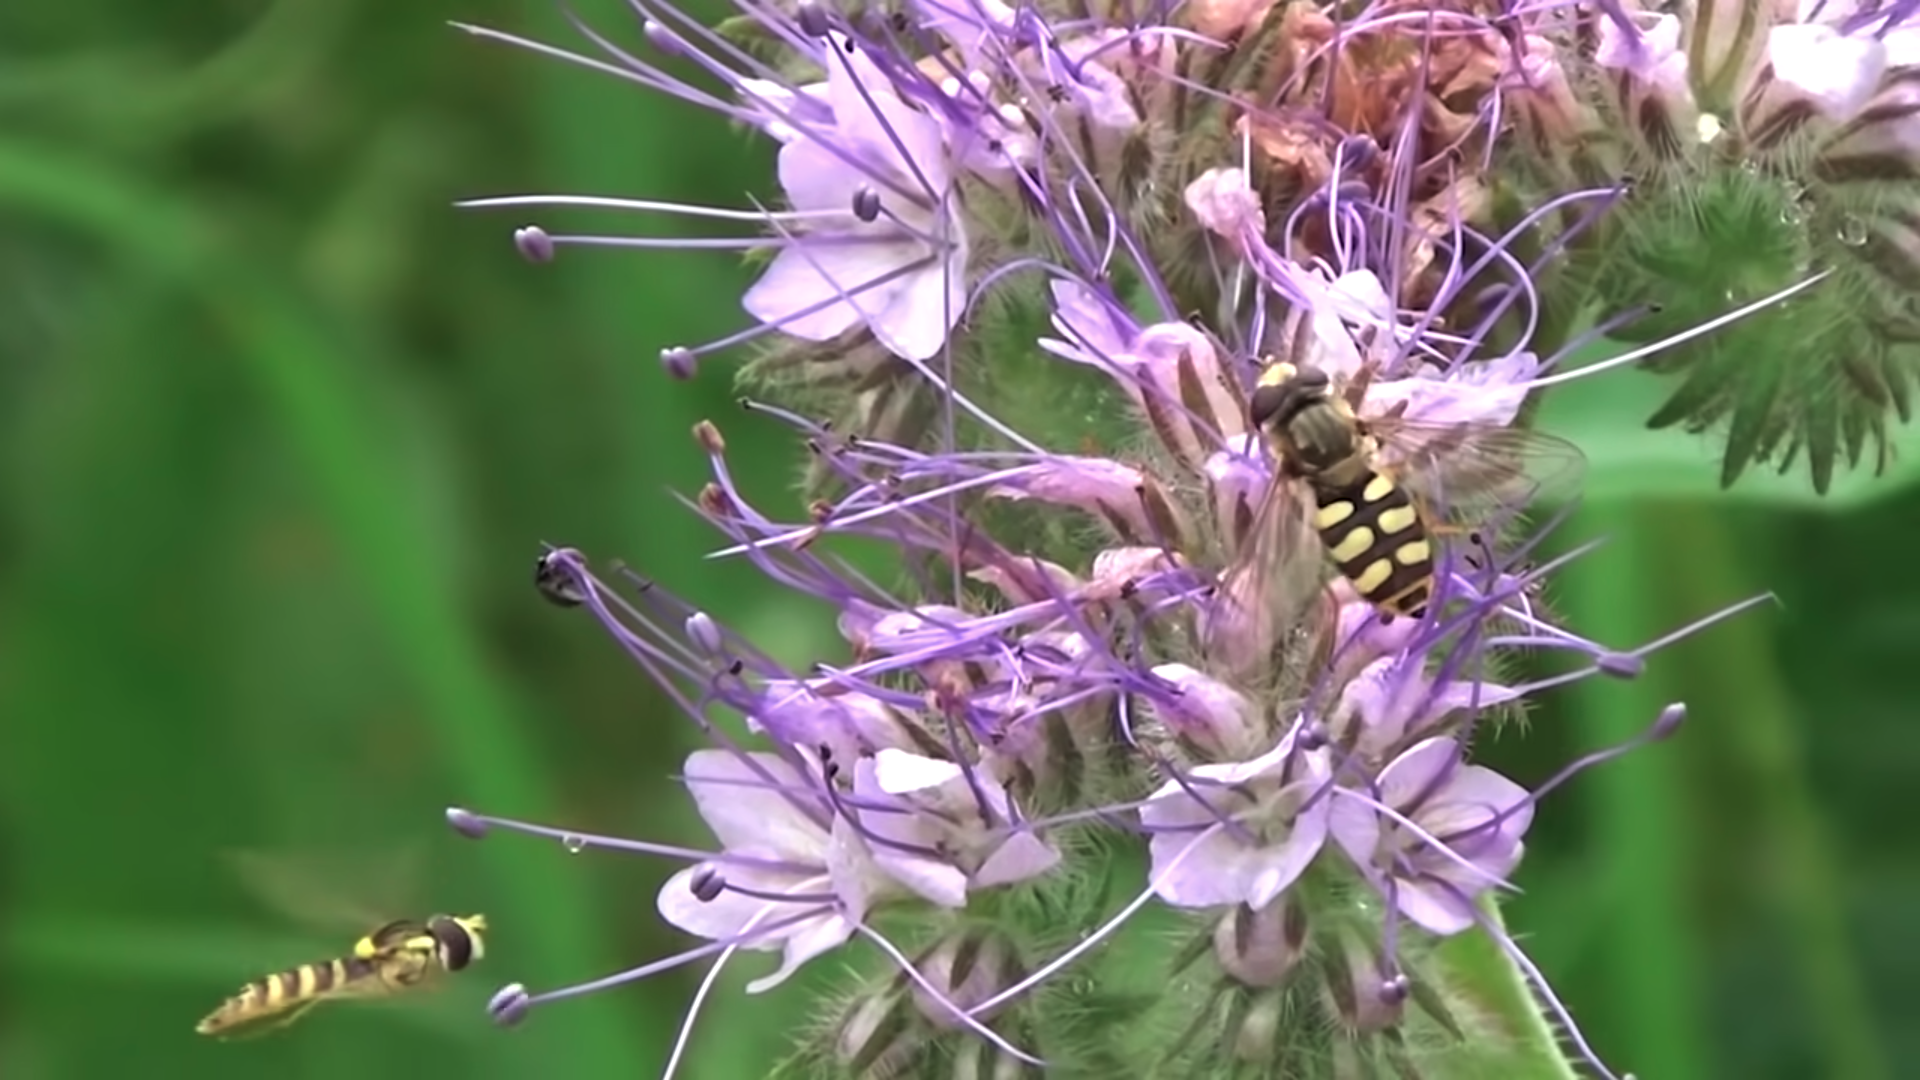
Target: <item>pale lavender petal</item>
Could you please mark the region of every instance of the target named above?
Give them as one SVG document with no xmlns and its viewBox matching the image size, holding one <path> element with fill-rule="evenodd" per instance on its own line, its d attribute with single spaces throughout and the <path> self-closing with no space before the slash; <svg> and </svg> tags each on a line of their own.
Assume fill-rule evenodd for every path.
<svg viewBox="0 0 1920 1080">
<path fill-rule="evenodd" d="M 779 985 L 808 960 L 837 948 L 852 936 L 853 924 L 839 913 L 825 913 L 818 918 L 804 921 L 790 928 L 786 938 L 786 946 L 780 968 L 772 974 L 748 983 L 745 989 L 748 994 L 762 993 Z"/>
<path fill-rule="evenodd" d="M 779 325 L 783 331 L 808 340 L 826 341 L 873 317 L 871 313 L 885 309 L 901 282 L 870 288 L 871 283 L 923 257 L 924 246 L 907 239 L 862 240 L 844 243 L 801 241 L 780 251 L 743 298 L 743 308 L 762 322 Z"/>
<path fill-rule="evenodd" d="M 925 245 L 916 245 L 917 256 L 898 265 L 922 262 L 926 264 L 887 291 L 887 303 L 869 321 L 876 338 L 893 354 L 912 360 L 927 360 L 939 354 L 951 329 L 966 311 L 967 293 L 965 248 L 957 235 L 947 239 L 956 246 L 946 261 L 934 261 Z"/>
<path fill-rule="evenodd" d="M 882 749 L 868 762 L 863 760 L 856 768 L 871 775 L 873 789 L 888 795 L 900 795 L 920 791 L 963 779 L 964 774 L 960 766 L 954 762 L 922 756 L 897 749 Z M 865 787 L 856 780 L 856 790 Z"/>
<path fill-rule="evenodd" d="M 1431 789 L 1436 779 L 1451 768 L 1458 773 L 1462 749 L 1455 739 L 1444 737 L 1436 737 L 1421 741 L 1402 753 L 1382 770 L 1377 780 L 1379 801 L 1388 806 L 1403 809 L 1417 802 L 1421 795 Z"/>
<path fill-rule="evenodd" d="M 828 63 L 828 95 L 839 131 L 865 161 L 884 166 L 898 182 L 909 185 L 925 198 L 936 199 L 947 193 L 950 181 L 938 122 L 902 102 L 888 79 L 859 48 L 849 48 L 846 38 L 835 35 L 832 43 L 836 57 Z"/>
<path fill-rule="evenodd" d="M 881 868 L 865 841 L 845 818 L 835 817 L 826 854 L 826 864 L 833 892 L 838 897 L 849 918 L 859 922 L 876 903 L 901 893 L 899 882 Z"/>
<path fill-rule="evenodd" d="M 1279 846 L 1266 848 L 1267 864 L 1253 876 L 1244 902 L 1257 911 L 1263 909 L 1300 876 L 1318 853 L 1327 836 L 1330 814 L 1328 800 L 1323 793 L 1318 801 L 1295 816 L 1287 839 Z M 1320 781 L 1312 780 L 1291 785 L 1283 798 L 1305 800 L 1318 792 Z"/>
<path fill-rule="evenodd" d="M 810 786 L 787 761 L 769 752 L 745 755 L 760 767 L 758 772 L 734 752 L 709 749 L 690 753 L 686 767 L 686 783 L 704 820 L 725 848 L 732 851 L 758 847 L 795 862 L 819 863 L 826 852 L 827 835 L 820 825 L 801 812 L 785 795 L 768 787 L 769 782 L 803 792 Z"/>
<path fill-rule="evenodd" d="M 1500 831 L 1517 836 L 1523 834 L 1531 824 L 1533 807 L 1524 788 L 1491 769 L 1475 764 L 1456 769 L 1443 789 L 1429 798 L 1420 815 L 1423 822 L 1436 832 L 1454 832 L 1486 820 L 1511 808 L 1518 808 L 1501 820 Z"/>
<path fill-rule="evenodd" d="M 1332 838 L 1354 865 L 1370 876 L 1375 875 L 1382 832 L 1380 815 L 1374 807 L 1354 797 L 1336 797 L 1329 811 L 1328 827 Z"/>
<path fill-rule="evenodd" d="M 1815 23 L 1774 27 L 1769 35 L 1769 55 L 1778 82 L 1796 89 L 1832 118 L 1845 121 L 1857 115 L 1879 86 L 1887 64 L 1886 46 L 1870 36 L 1845 36 L 1833 28 Z"/>
<path fill-rule="evenodd" d="M 1092 290 L 1078 282 L 1066 279 L 1054 279 L 1049 286 L 1054 301 L 1053 326 L 1062 336 L 1058 342 L 1042 339 L 1041 346 L 1055 355 L 1075 362 L 1099 366 L 1117 363 L 1130 346 L 1131 329 L 1117 323 L 1112 312 Z"/>
<path fill-rule="evenodd" d="M 1013 834 L 990 855 L 971 876 L 974 887 L 986 888 L 1015 883 L 1041 876 L 1058 865 L 1062 857 L 1059 851 L 1030 832 L 1018 832 Z"/>
<path fill-rule="evenodd" d="M 1106 458 L 1071 456 L 1050 456 L 1025 470 L 1018 476 L 989 490 L 989 495 L 1014 501 L 1029 498 L 1097 513 L 1106 510 L 1144 519 L 1140 508 L 1139 489 L 1146 479 L 1140 470 Z"/>
<path fill-rule="evenodd" d="M 777 154 L 776 163 L 780 185 L 793 209 L 805 212 L 831 212 L 845 215 L 845 221 L 834 224 L 836 229 L 854 230 L 856 226 L 864 226 L 868 231 L 885 232 L 887 228 L 860 221 L 852 214 L 852 192 L 868 178 L 821 142 L 807 137 L 784 145 Z"/>
<path fill-rule="evenodd" d="M 677 872 L 662 886 L 655 903 L 663 918 L 682 930 L 712 940 L 734 938 L 749 933 L 753 926 L 776 924 L 796 906 L 725 889 L 711 900 L 702 900 L 693 893 L 692 882 L 700 867 L 690 867 Z M 826 875 L 816 870 L 786 873 L 751 866 L 727 865 L 721 868 L 728 881 L 761 893 L 802 895 L 827 892 L 829 885 Z M 790 931 L 784 927 L 746 947 L 767 950 L 778 946 Z M 765 858 L 778 858 L 774 852 L 747 850 L 732 854 Z"/>
<path fill-rule="evenodd" d="M 1471 903 L 1461 897 L 1456 889 L 1444 884 L 1417 879 L 1396 879 L 1395 905 L 1412 922 L 1433 934 L 1444 936 L 1458 933 L 1474 925 L 1475 919 Z"/>
</svg>

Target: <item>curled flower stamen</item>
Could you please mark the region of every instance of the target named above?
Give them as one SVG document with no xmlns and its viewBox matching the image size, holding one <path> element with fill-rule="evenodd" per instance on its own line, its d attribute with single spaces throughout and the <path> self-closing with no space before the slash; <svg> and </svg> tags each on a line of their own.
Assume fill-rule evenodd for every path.
<svg viewBox="0 0 1920 1080">
<path fill-rule="evenodd" d="M 1616 745 L 1586 754 L 1563 767 L 1529 794 L 1525 802 L 1526 807 L 1536 804 L 1552 791 L 1582 772 L 1618 758 L 1647 745 L 1664 740 L 1676 732 L 1685 720 L 1687 710 L 1683 703 L 1673 703 L 1663 708 L 1654 721 L 1634 736 Z M 1501 810 L 1495 819 L 1473 830 L 1498 826 L 1500 820 L 1522 809 L 1521 804 Z M 1443 838 L 1450 842 L 1465 833 Z"/>
<path fill-rule="evenodd" d="M 1703 323 L 1667 336 L 1655 342 L 1580 368 L 1535 379 L 1523 385 L 1527 391 L 1536 391 L 1582 378 L 1586 378 L 1632 364 L 1695 339 L 1784 302 L 1827 279 L 1834 271 L 1822 270 L 1787 287 Z"/>
<path fill-rule="evenodd" d="M 984 1005 L 967 1011 L 922 975 L 910 959 L 882 935 L 863 924 L 855 926 L 858 932 L 881 949 L 912 982 L 950 1012 L 965 1027 L 1000 1050 L 1028 1064 L 1042 1068 L 1046 1067 L 1046 1062 L 1024 1052 L 1006 1040 L 977 1017 L 985 1009 Z"/>
</svg>

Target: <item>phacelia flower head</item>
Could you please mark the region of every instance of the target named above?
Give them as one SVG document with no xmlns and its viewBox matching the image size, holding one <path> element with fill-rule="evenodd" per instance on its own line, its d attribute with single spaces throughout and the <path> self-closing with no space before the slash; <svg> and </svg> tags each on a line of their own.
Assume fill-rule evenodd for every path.
<svg viewBox="0 0 1920 1080">
<path fill-rule="evenodd" d="M 690 503 L 720 537 L 715 551 L 812 603 L 836 627 L 791 667 L 653 580 L 602 576 L 574 549 L 548 551 L 536 576 L 543 596 L 595 618 L 712 744 L 689 757 L 683 779 L 715 841 L 702 849 L 596 836 L 454 811 L 461 831 L 517 830 L 683 861 L 656 903 L 666 920 L 699 940 L 686 952 L 571 990 L 503 990 L 498 1017 L 701 958 L 778 953 L 749 989 L 770 991 L 799 966 L 831 953 L 856 971 L 799 1057 L 831 1076 L 941 1069 L 1124 1071 L 1132 1031 L 1184 1031 L 1143 1051 L 1182 1073 L 1417 1075 L 1428 1046 L 1459 1068 L 1483 1044 L 1567 1067 L 1553 1038 L 1516 1052 L 1514 1030 L 1558 1031 L 1599 1075 L 1611 1075 L 1491 911 L 1516 874 L 1541 796 L 1609 750 L 1532 789 L 1469 759 L 1474 738 L 1560 685 L 1590 676 L 1633 677 L 1660 643 L 1627 651 L 1585 639 L 1537 603 L 1545 582 L 1569 557 L 1537 558 L 1552 501 L 1578 493 L 1579 450 L 1523 427 L 1533 392 L 1578 376 L 1558 369 L 1580 345 L 1541 283 L 1622 196 L 1617 184 L 1565 185 L 1509 221 L 1490 194 L 1520 101 L 1563 54 L 1547 15 L 1424 3 L 1053 7 L 924 0 L 884 10 L 745 5 L 716 31 L 665 5 L 635 4 L 647 47 L 694 64 L 697 83 L 589 32 L 610 61 L 570 58 L 709 108 L 778 142 L 784 209 L 596 201 L 746 225 L 754 234 L 690 242 L 522 233 L 523 249 L 594 243 L 770 252 L 743 305 L 756 324 L 725 341 L 668 349 L 670 374 L 691 377 L 694 359 L 752 342 L 743 424 L 776 426 L 809 458 L 808 495 L 790 506 L 745 498 L 717 423 L 694 430 L 712 480 Z M 1547 1025 L 1448 1007 L 1436 942 L 1463 933 L 1490 937 L 1555 1015 Z M 1106 948 L 1161 949 L 1131 928 L 1150 905 L 1175 910 L 1191 932 L 1165 965 L 1196 992 L 1141 995 L 1109 987 L 1097 959 Z M 1417 576 L 1419 600 L 1390 609 L 1374 591 L 1373 545 L 1380 559 Z M 1569 671 L 1534 680 L 1510 674 L 1528 652 L 1577 660 Z M 1146 879 L 1123 880 L 1112 852 L 1129 844 L 1145 854 Z M 1278 388 L 1296 396 L 1286 417 L 1263 405 Z M 1671 733 L 1677 708 L 1630 746 Z M 1575 117 L 1572 76 L 1556 105 Z"/>
</svg>

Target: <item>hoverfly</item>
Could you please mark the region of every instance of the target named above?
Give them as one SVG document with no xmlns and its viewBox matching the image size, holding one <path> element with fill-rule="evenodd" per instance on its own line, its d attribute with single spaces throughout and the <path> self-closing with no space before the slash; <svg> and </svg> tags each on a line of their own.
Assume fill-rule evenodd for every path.
<svg viewBox="0 0 1920 1080">
<path fill-rule="evenodd" d="M 483 957 L 488 926 L 484 915 L 433 915 L 425 918 L 388 920 L 361 937 L 345 955 L 303 964 L 253 980 L 244 985 L 197 1024 L 196 1032 L 222 1039 L 267 1034 L 292 1024 L 321 1002 L 392 997 L 430 988 Z M 310 922 L 339 922 L 350 917 L 371 922 L 365 914 L 333 903 L 323 878 L 302 874 L 297 866 L 260 855 L 235 855 L 235 862 L 257 891 Z"/>
<path fill-rule="evenodd" d="M 1249 398 L 1249 419 L 1265 436 L 1278 467 L 1248 536 L 1255 565 L 1270 545 L 1293 540 L 1309 526 L 1341 574 L 1384 618 L 1424 616 L 1434 594 L 1435 545 L 1443 536 L 1470 535 L 1493 512 L 1517 510 L 1550 491 L 1577 486 L 1585 457 L 1570 443 L 1529 429 L 1417 422 L 1392 414 L 1379 419 L 1361 419 L 1356 410 L 1371 377 L 1367 367 L 1338 394 L 1325 371 L 1310 364 L 1273 360 L 1263 369 Z M 1303 486 L 1315 506 L 1307 515 L 1297 494 Z"/>
<path fill-rule="evenodd" d="M 573 578 L 557 561 L 558 549 L 550 549 L 536 560 L 534 575 L 534 584 L 542 597 L 557 606 L 565 608 L 579 607 L 585 600 L 585 595 Z"/>
</svg>

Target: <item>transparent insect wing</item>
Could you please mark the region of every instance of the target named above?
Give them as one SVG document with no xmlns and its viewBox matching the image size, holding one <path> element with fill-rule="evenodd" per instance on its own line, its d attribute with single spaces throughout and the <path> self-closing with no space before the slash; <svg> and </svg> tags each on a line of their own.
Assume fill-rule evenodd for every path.
<svg viewBox="0 0 1920 1080">
<path fill-rule="evenodd" d="M 1305 607 L 1316 596 L 1327 572 L 1322 547 L 1312 526 L 1312 497 L 1300 482 L 1277 471 L 1277 469 L 1250 512 L 1236 515 L 1234 529 L 1237 539 L 1234 554 L 1220 576 L 1222 601 L 1234 606 L 1237 618 L 1274 628 L 1298 625 Z"/>
<path fill-rule="evenodd" d="M 224 857 L 247 889 L 269 907 L 310 928 L 330 932 L 349 931 L 359 936 L 390 921 L 397 913 L 416 909 L 411 901 L 417 896 L 423 851 L 416 845 L 381 854 L 349 853 L 231 851 Z"/>
<path fill-rule="evenodd" d="M 1562 438 L 1527 429 L 1389 419 L 1368 422 L 1368 433 L 1376 444 L 1375 465 L 1405 487 L 1444 521 L 1466 523 L 1511 517 L 1538 506 L 1576 498 L 1584 482 L 1586 459 L 1578 448 Z"/>
</svg>

